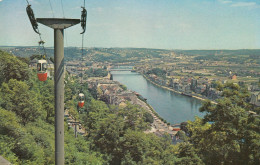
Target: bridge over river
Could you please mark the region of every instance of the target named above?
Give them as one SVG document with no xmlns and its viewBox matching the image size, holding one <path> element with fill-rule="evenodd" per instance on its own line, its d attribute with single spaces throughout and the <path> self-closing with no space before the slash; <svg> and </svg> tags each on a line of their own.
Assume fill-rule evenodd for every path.
<svg viewBox="0 0 260 165">
<path fill-rule="evenodd" d="M 108 71 L 134 71 L 134 67 L 132 66 L 113 66 L 110 68 L 108 68 Z"/>
</svg>

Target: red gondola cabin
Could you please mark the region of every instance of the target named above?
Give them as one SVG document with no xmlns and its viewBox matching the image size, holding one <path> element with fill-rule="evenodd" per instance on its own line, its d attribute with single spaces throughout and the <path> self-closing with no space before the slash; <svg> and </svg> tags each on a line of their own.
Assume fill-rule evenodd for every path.
<svg viewBox="0 0 260 165">
<path fill-rule="evenodd" d="M 38 59 L 37 68 L 37 75 L 39 80 L 42 81 L 46 81 L 47 79 L 47 61 L 43 59 L 39 60 Z"/>
<path fill-rule="evenodd" d="M 81 109 L 84 105 L 84 94 L 83 93 L 79 93 L 79 100 L 78 105 Z"/>
</svg>

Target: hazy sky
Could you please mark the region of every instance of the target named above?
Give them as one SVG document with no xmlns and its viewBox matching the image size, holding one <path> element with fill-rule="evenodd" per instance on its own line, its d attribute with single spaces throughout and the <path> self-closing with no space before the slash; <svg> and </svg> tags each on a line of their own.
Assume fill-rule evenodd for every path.
<svg viewBox="0 0 260 165">
<path fill-rule="evenodd" d="M 137 47 L 154 48 L 177 49 L 227 49 L 260 48 L 260 0 L 86 0 L 86 7 L 88 11 L 87 30 L 84 37 L 86 47 Z M 0 0 L 0 45 L 19 46 L 36 46 L 39 40 L 38 36 L 33 30 L 26 13 L 27 0 Z M 80 18 L 81 8 L 83 4 L 83 0 L 50 0 L 54 13 L 54 18 L 63 17 L 61 3 L 63 3 L 65 16 L 67 18 Z M 53 17 L 50 5 L 49 0 L 29 0 L 32 6 L 36 18 L 42 18 Z M 81 46 L 81 26 L 79 24 L 70 28 L 65 31 L 65 46 Z M 46 46 L 53 46 L 53 30 L 43 25 L 39 24 L 39 28 Z"/>
</svg>

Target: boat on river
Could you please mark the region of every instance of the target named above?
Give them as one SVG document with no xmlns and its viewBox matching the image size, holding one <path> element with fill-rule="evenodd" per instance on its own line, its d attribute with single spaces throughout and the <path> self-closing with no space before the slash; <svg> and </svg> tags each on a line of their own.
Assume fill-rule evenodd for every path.
<svg viewBox="0 0 260 165">
<path fill-rule="evenodd" d="M 193 96 L 189 93 L 182 92 L 181 94 L 185 96 L 191 97 Z"/>
</svg>

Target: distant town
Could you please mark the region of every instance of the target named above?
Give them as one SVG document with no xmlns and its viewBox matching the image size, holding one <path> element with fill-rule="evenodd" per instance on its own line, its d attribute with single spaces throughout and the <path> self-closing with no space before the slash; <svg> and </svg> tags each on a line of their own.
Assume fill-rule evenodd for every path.
<svg viewBox="0 0 260 165">
<path fill-rule="evenodd" d="M 84 73 L 83 77 L 86 79 L 88 77 L 107 77 L 111 69 L 124 66 L 129 66 L 133 68 L 129 70 L 143 74 L 145 78 L 160 86 L 166 87 L 179 93 L 191 97 L 196 97 L 202 99 L 208 99 L 213 101 L 221 97 L 222 90 L 221 89 L 222 85 L 226 83 L 235 83 L 241 86 L 246 86 L 251 95 L 250 103 L 260 107 L 260 49 L 253 50 L 249 49 L 237 50 L 169 50 L 157 49 L 135 48 L 90 48 L 84 49 L 84 56 L 82 61 L 81 56 L 81 49 L 73 47 L 70 48 L 65 48 L 65 53 L 66 69 L 68 73 L 75 76 L 79 76 Z M 42 50 L 36 47 L 4 47 L 2 48 L 17 56 L 28 56 L 41 53 Z M 47 48 L 47 54 L 49 57 L 53 57 L 53 48 Z M 30 60 L 31 64 L 35 65 L 36 61 Z M 117 102 L 109 101 L 115 103 Z"/>
</svg>

